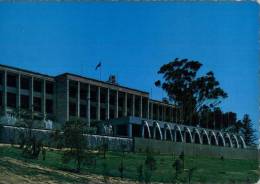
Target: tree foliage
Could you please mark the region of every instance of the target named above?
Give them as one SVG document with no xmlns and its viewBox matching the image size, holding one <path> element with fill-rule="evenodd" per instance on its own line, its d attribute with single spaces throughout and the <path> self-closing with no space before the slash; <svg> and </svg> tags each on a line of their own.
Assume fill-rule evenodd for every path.
<svg viewBox="0 0 260 184">
<path fill-rule="evenodd" d="M 227 97 L 227 93 L 221 88 L 212 71 L 207 72 L 206 74 L 201 76 L 197 76 L 198 72 L 202 65 L 200 62 L 186 59 L 179 60 L 177 57 L 175 60 L 168 63 L 162 66 L 158 72 L 158 74 L 162 75 L 163 81 L 159 80 L 155 82 L 155 85 L 162 88 L 167 94 L 170 102 L 173 102 L 178 108 L 182 115 L 182 121 L 186 122 L 192 120 L 193 116 L 197 113 L 201 112 L 203 109 L 208 108 L 212 109 L 218 105 L 221 101 L 223 99 Z"/>
<path fill-rule="evenodd" d="M 244 137 L 244 142 L 245 140 L 246 145 L 254 146 L 255 144 L 256 138 L 255 134 L 255 130 L 253 129 L 252 122 L 248 114 L 245 114 L 242 121 L 242 133 Z"/>
<path fill-rule="evenodd" d="M 67 121 L 64 126 L 64 135 L 63 133 L 64 139 L 64 143 L 67 150 L 64 151 L 63 158 L 63 162 L 66 163 L 70 161 L 70 160 L 74 160 L 75 161 L 76 169 L 77 172 L 80 172 L 81 166 L 84 161 L 85 159 L 86 161 L 86 142 L 83 135 L 86 131 L 87 127 L 86 123 L 78 119 L 77 120 L 71 121 Z"/>
</svg>

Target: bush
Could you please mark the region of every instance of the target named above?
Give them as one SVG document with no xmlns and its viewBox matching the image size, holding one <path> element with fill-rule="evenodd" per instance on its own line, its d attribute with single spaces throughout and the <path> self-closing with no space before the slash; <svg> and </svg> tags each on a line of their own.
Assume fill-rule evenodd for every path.
<svg viewBox="0 0 260 184">
<path fill-rule="evenodd" d="M 79 119 L 72 121 L 70 121 L 66 122 L 64 126 L 64 132 L 63 137 L 65 146 L 69 149 L 63 152 L 62 162 L 67 163 L 71 160 L 74 160 L 76 165 L 76 172 L 80 172 L 81 166 L 84 161 L 87 157 L 86 150 L 86 143 L 83 135 L 86 131 L 86 124 L 80 120 Z"/>
</svg>

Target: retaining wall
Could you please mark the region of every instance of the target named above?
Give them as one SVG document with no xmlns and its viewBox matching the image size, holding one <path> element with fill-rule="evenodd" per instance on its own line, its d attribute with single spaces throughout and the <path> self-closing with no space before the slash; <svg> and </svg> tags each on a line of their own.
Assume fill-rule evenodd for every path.
<svg viewBox="0 0 260 184">
<path fill-rule="evenodd" d="M 128 151 L 132 151 L 133 147 L 133 141 L 132 139 L 116 137 L 105 136 L 95 135 L 90 135 L 86 134 L 84 135 L 85 137 L 86 143 L 89 148 L 96 149 L 100 146 L 105 142 L 109 143 L 108 144 L 108 148 L 109 150 L 118 151 L 124 143 L 125 147 L 126 145 L 125 150 Z M 4 126 L 1 132 L 0 137 L 0 142 L 3 143 L 14 144 L 18 144 L 19 142 L 20 137 L 21 133 L 28 130 L 28 129 L 18 127 L 8 126 Z M 32 133 L 39 140 L 43 140 L 44 143 L 49 146 L 52 146 L 53 140 L 51 139 L 51 135 L 54 131 L 50 130 L 34 129 L 33 128 Z"/>
<path fill-rule="evenodd" d="M 183 151 L 185 155 L 192 156 L 202 156 L 215 157 L 220 158 L 222 155 L 224 158 L 235 159 L 255 159 L 255 161 L 258 157 L 258 150 L 256 149 L 249 149 L 233 148 L 217 146 L 205 145 L 196 144 L 184 143 L 165 141 L 156 140 L 152 139 L 134 138 L 134 151 L 137 152 L 145 152 L 147 148 L 148 148 L 156 152 L 163 153 L 173 154 L 179 155 Z"/>
</svg>

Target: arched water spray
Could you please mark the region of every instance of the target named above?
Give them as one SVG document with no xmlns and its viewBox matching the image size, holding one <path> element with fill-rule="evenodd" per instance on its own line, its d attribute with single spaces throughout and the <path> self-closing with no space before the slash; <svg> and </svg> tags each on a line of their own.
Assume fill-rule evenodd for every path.
<svg viewBox="0 0 260 184">
<path fill-rule="evenodd" d="M 179 142 L 184 142 L 184 140 L 180 127 L 177 125 L 175 125 L 174 128 L 174 141 L 177 142 L 177 130 L 179 133 L 181 141 Z"/>
<path fill-rule="evenodd" d="M 225 140 L 222 133 L 220 132 L 217 133 L 217 138 L 220 137 L 222 141 L 223 146 L 225 147 Z M 218 144 L 220 147 L 220 141 L 218 139 Z"/>
<path fill-rule="evenodd" d="M 171 141 L 173 141 L 173 137 L 171 129 L 169 125 L 170 124 L 165 124 L 164 127 L 164 140 L 167 140 L 167 131 L 168 131 L 170 135 Z"/>
<path fill-rule="evenodd" d="M 239 134 L 239 138 L 241 141 L 244 149 L 245 148 L 247 147 L 245 143 L 244 138 L 240 135 Z"/>
<path fill-rule="evenodd" d="M 146 128 L 148 133 L 148 137 L 151 138 L 151 134 L 148 122 L 146 121 L 145 120 L 142 124 L 142 133 L 141 134 L 143 139 L 145 136 L 145 128 Z"/>
<path fill-rule="evenodd" d="M 231 141 L 233 137 L 233 141 L 234 140 L 236 144 L 236 148 L 239 148 L 239 143 L 237 138 L 236 135 L 232 134 L 231 137 Z"/>
<path fill-rule="evenodd" d="M 156 128 L 159 132 L 160 138 L 161 141 L 163 139 L 161 129 L 158 123 L 159 122 L 154 122 L 153 127 L 153 138 L 156 139 Z"/>
<path fill-rule="evenodd" d="M 216 135 L 214 131 L 210 131 L 209 133 L 210 141 L 210 145 L 212 145 L 212 136 L 213 136 L 215 143 L 215 145 L 219 146 L 218 145 L 218 141 Z"/>
<path fill-rule="evenodd" d="M 226 139 L 227 138 L 229 142 L 229 146 L 232 148 L 233 147 L 233 143 L 232 142 L 229 134 L 227 133 L 224 134 L 225 141 Z M 225 142 L 226 144 L 226 141 Z"/>
<path fill-rule="evenodd" d="M 207 140 L 207 144 L 210 145 L 210 140 L 208 134 L 205 129 L 201 129 L 203 130 L 201 132 L 202 144 L 204 144 L 204 136 L 202 135 L 205 135 Z"/>
<path fill-rule="evenodd" d="M 196 134 L 198 136 L 199 140 L 199 144 L 203 144 L 202 141 L 200 133 L 197 128 L 194 128 L 193 131 L 193 143 L 196 143 Z"/>
<path fill-rule="evenodd" d="M 188 127 L 184 127 L 184 142 L 188 143 L 187 138 L 186 132 L 187 133 L 188 133 L 190 139 L 189 143 L 193 143 L 193 140 L 191 132 L 189 128 Z"/>
</svg>

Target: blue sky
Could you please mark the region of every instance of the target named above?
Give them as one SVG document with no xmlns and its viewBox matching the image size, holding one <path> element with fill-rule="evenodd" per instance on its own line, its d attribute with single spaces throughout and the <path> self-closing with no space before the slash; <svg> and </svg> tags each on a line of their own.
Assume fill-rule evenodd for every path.
<svg viewBox="0 0 260 184">
<path fill-rule="evenodd" d="M 248 113 L 257 126 L 259 114 L 258 110 L 259 82 L 258 84 L 259 57 L 258 35 L 259 29 L 258 12 L 260 7 L 255 3 L 202 3 L 193 3 L 29 3 L 0 3 L 0 63 L 23 68 L 52 75 L 69 72 L 99 79 L 99 72 L 95 71 L 95 65 L 102 60 L 102 80 L 108 79 L 109 74 L 117 75 L 120 84 L 152 93 L 152 98 L 159 99 L 164 95 L 161 90 L 154 87 L 154 82 L 158 77 L 157 72 L 160 66 L 177 57 L 200 61 L 203 65 L 201 73 L 212 70 L 229 96 L 222 104 L 224 111 L 233 111 L 238 113 L 238 117 L 242 119 L 243 113 Z"/>
</svg>

